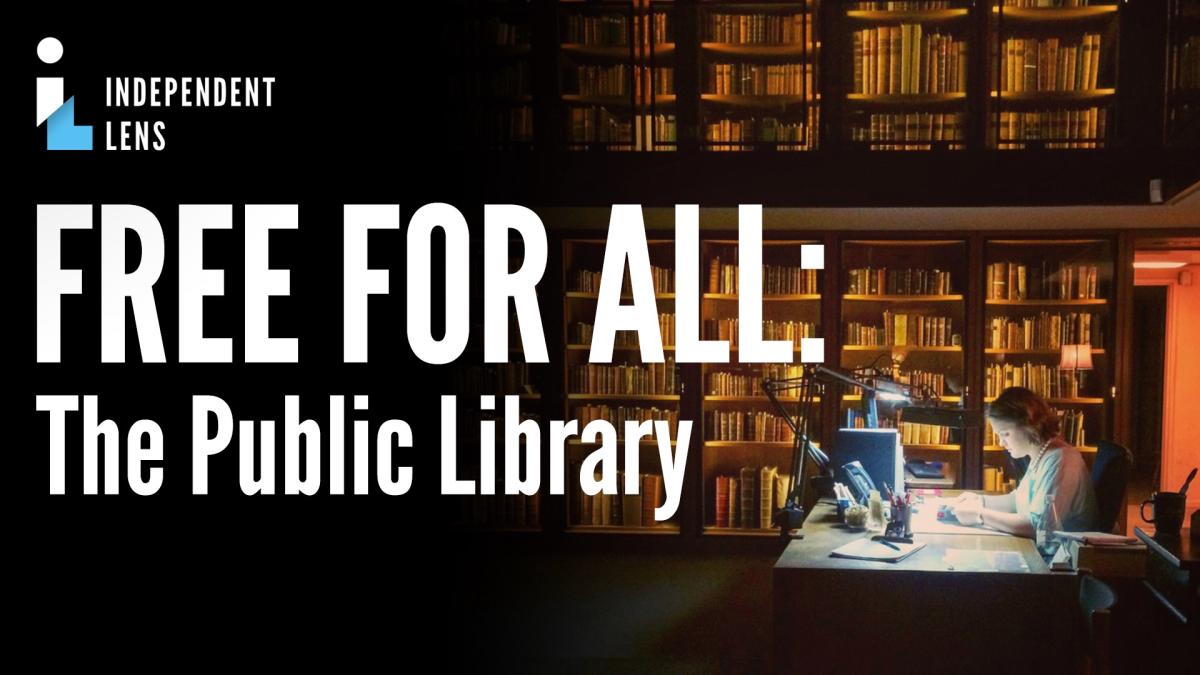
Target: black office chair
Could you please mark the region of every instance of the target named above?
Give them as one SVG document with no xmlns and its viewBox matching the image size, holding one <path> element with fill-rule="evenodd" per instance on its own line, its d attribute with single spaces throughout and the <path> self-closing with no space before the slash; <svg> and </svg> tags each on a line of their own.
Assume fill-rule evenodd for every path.
<svg viewBox="0 0 1200 675">
<path fill-rule="evenodd" d="M 1128 449 L 1116 443 L 1108 441 L 1099 441 L 1097 453 L 1092 468 L 1091 477 L 1097 504 L 1098 521 L 1094 524 L 1097 531 L 1110 532 L 1114 529 L 1119 515 L 1124 505 L 1126 488 L 1133 462 L 1132 454 Z"/>
<path fill-rule="evenodd" d="M 1086 647 L 1086 672 L 1095 675 L 1108 675 L 1112 671 L 1111 644 L 1111 609 L 1117 602 L 1116 594 L 1108 585 L 1088 573 L 1080 577 L 1080 607 L 1082 611 L 1084 643 Z"/>
</svg>

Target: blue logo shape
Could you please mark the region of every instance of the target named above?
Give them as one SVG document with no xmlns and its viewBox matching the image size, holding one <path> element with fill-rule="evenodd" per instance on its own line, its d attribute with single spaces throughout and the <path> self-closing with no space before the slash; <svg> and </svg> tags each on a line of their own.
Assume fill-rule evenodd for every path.
<svg viewBox="0 0 1200 675">
<path fill-rule="evenodd" d="M 47 122 L 47 150 L 80 150 L 89 151 L 93 149 L 93 140 L 92 125 L 78 126 L 74 124 L 74 107 L 75 97 L 72 96 L 50 116 Z"/>
</svg>

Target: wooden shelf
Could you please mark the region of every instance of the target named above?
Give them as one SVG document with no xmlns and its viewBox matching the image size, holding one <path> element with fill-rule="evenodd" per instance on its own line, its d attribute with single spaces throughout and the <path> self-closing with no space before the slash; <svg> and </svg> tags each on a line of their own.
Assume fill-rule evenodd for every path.
<svg viewBox="0 0 1200 675">
<path fill-rule="evenodd" d="M 966 92 L 952 92 L 950 93 L 895 94 L 868 94 L 850 93 L 845 96 L 848 102 L 866 105 L 914 107 L 965 102 L 967 98 Z"/>
<path fill-rule="evenodd" d="M 861 401 L 862 397 L 860 394 L 845 394 L 842 398 L 843 401 Z M 942 396 L 937 399 L 943 402 L 961 402 L 961 396 Z"/>
<path fill-rule="evenodd" d="M 822 298 L 820 294 L 791 294 L 789 295 L 763 295 L 761 299 L 765 302 L 786 302 L 809 301 L 818 301 Z M 739 294 L 733 294 L 706 293 L 702 296 L 704 300 L 731 301 L 735 301 L 739 299 Z"/>
<path fill-rule="evenodd" d="M 705 526 L 703 533 L 706 536 L 733 537 L 780 537 L 779 529 L 746 528 L 720 527 L 713 526 Z"/>
<path fill-rule="evenodd" d="M 792 105 L 799 105 L 805 102 L 813 103 L 820 100 L 819 93 L 808 97 L 796 95 L 730 95 L 702 93 L 701 98 L 702 102 L 740 107 L 757 108 L 771 110 L 782 108 Z"/>
<path fill-rule="evenodd" d="M 1003 19 L 1027 23 L 1055 22 L 1089 20 L 1115 15 L 1118 11 L 1118 5 L 1096 5 L 1080 7 L 1023 8 L 1013 7 L 1003 7 Z M 1001 6 L 992 6 L 993 14 L 999 15 L 1001 11 Z"/>
<path fill-rule="evenodd" d="M 569 351 L 591 351 L 591 345 L 578 344 L 569 344 L 565 347 Z M 617 345 L 613 344 L 613 351 L 625 351 L 640 352 L 640 346 L 627 346 Z M 676 347 L 673 345 L 663 345 L 662 348 L 665 351 L 675 351 Z"/>
<path fill-rule="evenodd" d="M 1093 299 L 1027 299 L 1019 300 L 989 299 L 985 300 L 985 304 L 991 306 L 1031 306 L 1029 307 L 1063 306 L 1067 307 L 1074 306 L 1100 306 L 1108 304 L 1108 300 L 1103 298 L 1097 298 Z"/>
<path fill-rule="evenodd" d="M 924 346 L 894 345 L 873 346 L 859 345 L 843 345 L 841 350 L 848 351 L 893 351 L 916 352 L 962 352 L 962 346 Z"/>
<path fill-rule="evenodd" d="M 770 402 L 766 395 L 745 396 L 729 396 L 707 395 L 702 399 L 706 402 L 725 403 L 768 403 Z M 795 403 L 799 401 L 799 397 L 779 397 L 779 401 Z M 811 400 L 818 404 L 821 400 L 820 396 L 816 396 Z"/>
<path fill-rule="evenodd" d="M 1057 356 L 1061 355 L 1061 349 L 1001 349 L 985 348 L 985 354 L 992 354 L 1003 355 L 1007 354 L 1026 355 L 1050 355 Z M 1094 348 L 1090 351 L 1092 355 L 1103 355 L 1107 352 L 1101 348 Z"/>
<path fill-rule="evenodd" d="M 772 58 L 803 57 L 807 55 L 815 55 L 819 50 L 819 42 L 817 45 L 796 43 L 792 44 L 754 44 L 703 42 L 700 48 L 705 52 L 712 55 L 741 57 Z"/>
<path fill-rule="evenodd" d="M 903 450 L 926 451 L 945 451 L 957 453 L 961 450 L 961 445 L 957 444 L 902 444 Z"/>
<path fill-rule="evenodd" d="M 567 447 L 593 447 L 601 445 L 600 441 L 590 443 L 577 440 L 569 440 L 565 443 Z M 658 449 L 658 442 L 655 440 L 646 439 L 639 441 L 639 446 L 644 449 Z M 624 438 L 618 438 L 617 441 L 622 448 L 624 447 Z M 676 441 L 671 441 L 669 445 L 673 448 L 677 446 Z"/>
<path fill-rule="evenodd" d="M 678 526 L 640 527 L 617 525 L 604 526 L 586 525 L 572 525 L 567 528 L 567 533 L 592 534 L 652 535 L 677 535 L 681 532 Z"/>
<path fill-rule="evenodd" d="M 561 96 L 562 101 L 569 104 L 582 105 L 595 105 L 617 107 L 629 107 L 633 105 L 633 98 L 629 95 L 591 95 L 565 94 Z"/>
<path fill-rule="evenodd" d="M 1077 102 L 1087 103 L 1114 97 L 1117 91 L 1113 88 L 1098 88 L 1098 89 L 1075 91 L 1052 91 L 992 92 L 992 98 L 997 99 L 1001 102 L 1024 102 L 1052 104 Z"/>
<path fill-rule="evenodd" d="M 629 45 L 597 45 L 578 43 L 559 43 L 560 50 L 565 54 L 595 58 L 627 60 L 634 57 L 637 51 Z"/>
<path fill-rule="evenodd" d="M 794 445 L 793 441 L 716 441 L 706 440 L 703 446 L 716 449 L 727 448 L 740 448 L 742 447 L 791 449 Z M 813 445 L 819 447 L 818 443 Z"/>
<path fill-rule="evenodd" d="M 1002 446 L 996 445 L 987 445 L 982 449 L 987 453 L 1006 453 Z M 1076 446 L 1076 449 L 1082 454 L 1095 454 L 1098 450 L 1098 448 L 1094 446 L 1088 446 Z"/>
<path fill-rule="evenodd" d="M 960 20 L 968 16 L 969 10 L 965 8 L 950 8 L 946 9 L 899 11 L 875 10 L 846 10 L 846 18 L 860 21 L 879 22 L 916 22 L 925 23 L 955 21 Z"/>
<path fill-rule="evenodd" d="M 572 393 L 567 395 L 567 400 L 604 400 L 627 401 L 680 401 L 680 395 L 616 394 L 580 394 Z"/>
<path fill-rule="evenodd" d="M 962 301 L 965 297 L 960 294 L 938 295 L 880 295 L 858 294 L 846 294 L 841 297 L 847 301 L 870 302 L 890 302 L 894 303 L 905 302 L 947 302 Z"/>
<path fill-rule="evenodd" d="M 564 294 L 567 299 L 576 299 L 597 300 L 599 293 L 593 293 L 569 291 Z M 654 299 L 674 300 L 676 296 L 674 293 L 655 293 Z M 633 295 L 622 295 L 621 300 L 633 300 Z"/>
<path fill-rule="evenodd" d="M 1106 403 L 1106 399 L 1100 398 L 1084 397 L 1086 398 L 1046 398 L 1045 400 L 1051 404 L 1074 405 L 1102 405 Z M 985 397 L 983 402 L 988 403 L 995 401 L 997 397 Z"/>
</svg>

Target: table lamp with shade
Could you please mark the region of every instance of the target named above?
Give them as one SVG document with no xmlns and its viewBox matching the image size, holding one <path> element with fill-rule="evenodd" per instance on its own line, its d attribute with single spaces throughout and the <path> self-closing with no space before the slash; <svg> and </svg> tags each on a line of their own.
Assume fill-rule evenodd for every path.
<svg viewBox="0 0 1200 675">
<path fill-rule="evenodd" d="M 1092 353 L 1092 348 L 1090 344 L 1063 344 L 1061 350 L 1059 369 L 1065 371 L 1072 372 L 1074 391 L 1070 393 L 1072 398 L 1078 397 L 1080 384 L 1078 377 L 1078 371 L 1093 370 Z"/>
</svg>

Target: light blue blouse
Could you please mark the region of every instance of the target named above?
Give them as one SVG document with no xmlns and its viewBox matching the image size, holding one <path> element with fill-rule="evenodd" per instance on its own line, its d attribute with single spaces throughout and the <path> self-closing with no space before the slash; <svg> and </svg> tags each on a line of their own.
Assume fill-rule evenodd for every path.
<svg viewBox="0 0 1200 675">
<path fill-rule="evenodd" d="M 1089 531 L 1094 529 L 1097 516 L 1097 508 L 1089 471 L 1078 450 L 1060 439 L 1055 439 L 1036 464 L 1032 464 L 1019 483 L 1014 494 L 1017 512 L 1029 518 L 1036 531 L 1041 522 L 1047 494 L 1053 494 L 1055 507 L 1061 529 L 1065 531 Z"/>
</svg>

